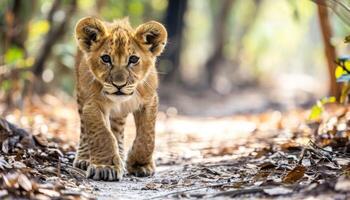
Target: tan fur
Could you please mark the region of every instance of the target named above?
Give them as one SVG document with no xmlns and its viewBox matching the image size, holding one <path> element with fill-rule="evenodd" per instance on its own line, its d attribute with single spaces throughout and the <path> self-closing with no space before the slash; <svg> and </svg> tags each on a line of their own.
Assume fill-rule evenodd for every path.
<svg viewBox="0 0 350 200">
<path fill-rule="evenodd" d="M 79 146 L 74 163 L 75 167 L 87 170 L 87 177 L 97 180 L 120 180 L 123 176 L 125 167 L 124 160 L 123 133 L 126 117 L 131 111 L 134 115 L 137 133 L 134 143 L 128 155 L 126 166 L 128 172 L 137 176 L 148 176 L 154 174 L 155 168 L 153 157 L 155 137 L 155 125 L 158 103 L 157 89 L 158 83 L 157 71 L 155 67 L 156 57 L 161 54 L 165 46 L 167 38 L 167 33 L 163 25 L 154 21 L 148 22 L 139 26 L 134 30 L 129 24 L 128 19 L 119 20 L 112 23 L 105 22 L 92 17 L 88 17 L 80 20 L 77 24 L 75 30 L 75 36 L 80 50 L 77 55 L 76 68 L 78 109 L 81 119 L 81 132 Z M 131 54 L 139 57 L 139 63 L 128 65 Z M 107 64 L 101 59 L 101 55 L 109 55 L 111 59 L 111 64 Z M 118 90 L 127 95 L 115 95 Z"/>
</svg>

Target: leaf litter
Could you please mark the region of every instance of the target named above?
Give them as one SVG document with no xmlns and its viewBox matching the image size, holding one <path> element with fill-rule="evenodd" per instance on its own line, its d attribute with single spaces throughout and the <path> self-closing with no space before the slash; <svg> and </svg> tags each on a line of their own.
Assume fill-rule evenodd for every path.
<svg viewBox="0 0 350 200">
<path fill-rule="evenodd" d="M 156 159 L 158 171 L 154 177 L 142 178 L 126 176 L 121 183 L 98 182 L 86 180 L 83 171 L 72 167 L 75 149 L 75 144 L 70 138 L 77 136 L 68 135 L 77 130 L 72 128 L 66 120 L 48 112 L 42 108 L 44 103 L 27 107 L 28 111 L 16 121 L 30 129 L 20 129 L 2 118 L 0 122 L 0 198 L 49 199 L 92 199 L 96 197 L 111 199 L 118 197 L 122 199 L 134 198 L 145 199 L 198 198 L 239 198 L 267 199 L 283 197 L 299 199 L 309 197 L 336 198 L 345 199 L 350 197 L 350 146 L 349 142 L 350 130 L 350 116 L 348 107 L 336 104 L 324 104 L 324 111 L 319 119 L 312 121 L 307 120 L 308 111 L 302 110 L 290 111 L 282 114 L 276 111 L 253 115 L 240 115 L 219 119 L 235 125 L 242 121 L 249 122 L 249 130 L 242 134 L 230 130 L 225 133 L 215 132 L 215 120 L 210 119 L 204 123 L 202 119 L 198 120 L 200 126 L 208 126 L 212 122 L 214 128 L 206 134 L 193 128 L 187 129 L 182 121 L 197 123 L 193 118 L 186 118 L 179 116 L 167 116 L 160 112 L 159 124 L 165 127 L 158 136 Z M 23 116 L 29 116 L 34 114 L 33 119 L 23 120 Z M 179 129 L 192 131 L 179 133 Z M 171 128 L 176 123 L 181 125 Z"/>
<path fill-rule="evenodd" d="M 85 173 L 78 169 L 72 167 L 72 162 L 74 158 L 75 147 L 63 143 L 58 139 L 48 141 L 44 135 L 39 133 L 34 135 L 29 132 L 14 125 L 3 118 L 0 118 L 0 143 L 1 147 L 0 154 L 0 199 L 10 199 L 14 198 L 35 199 L 94 199 L 93 195 L 87 194 L 93 189 L 85 178 Z"/>
</svg>

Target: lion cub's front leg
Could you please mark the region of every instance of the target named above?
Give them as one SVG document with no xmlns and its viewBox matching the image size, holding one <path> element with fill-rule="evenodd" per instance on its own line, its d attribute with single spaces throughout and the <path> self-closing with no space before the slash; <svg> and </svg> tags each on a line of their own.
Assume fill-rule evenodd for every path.
<svg viewBox="0 0 350 200">
<path fill-rule="evenodd" d="M 79 168 L 83 170 L 86 170 L 89 165 L 89 157 L 90 155 L 88 142 L 88 138 L 84 130 L 84 124 L 82 118 L 82 103 L 79 97 L 78 98 L 78 104 L 79 108 L 78 110 L 80 118 L 80 123 L 81 129 L 80 133 L 79 146 L 77 151 L 76 156 L 73 163 L 73 166 Z"/>
<path fill-rule="evenodd" d="M 145 105 L 139 110 L 134 112 L 134 116 L 137 132 L 133 145 L 128 155 L 127 164 L 127 169 L 130 174 L 137 176 L 149 176 L 154 174 L 155 170 L 155 164 L 153 160 L 153 153 L 155 145 L 155 124 L 157 112 L 158 104 L 158 97 L 154 96 L 151 102 Z"/>
<path fill-rule="evenodd" d="M 124 166 L 122 161 L 119 155 L 117 142 L 111 131 L 107 126 L 109 126 L 106 111 L 103 111 L 101 107 L 93 103 L 88 103 L 84 105 L 82 118 L 83 117 L 85 131 L 88 138 L 88 141 L 90 153 L 90 164 L 86 172 L 87 178 L 91 178 L 95 180 L 107 180 L 111 181 L 116 180 L 121 180 L 123 176 L 124 172 Z"/>
</svg>

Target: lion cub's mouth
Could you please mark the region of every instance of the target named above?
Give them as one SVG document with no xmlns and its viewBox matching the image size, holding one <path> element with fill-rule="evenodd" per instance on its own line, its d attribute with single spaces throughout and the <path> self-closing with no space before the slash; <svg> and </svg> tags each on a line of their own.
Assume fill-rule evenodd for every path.
<svg viewBox="0 0 350 200">
<path fill-rule="evenodd" d="M 117 91 L 113 93 L 105 92 L 105 94 L 109 95 L 124 96 L 129 96 L 133 94 L 133 92 L 132 92 L 128 94 L 123 92 L 119 90 L 120 91 Z"/>
</svg>

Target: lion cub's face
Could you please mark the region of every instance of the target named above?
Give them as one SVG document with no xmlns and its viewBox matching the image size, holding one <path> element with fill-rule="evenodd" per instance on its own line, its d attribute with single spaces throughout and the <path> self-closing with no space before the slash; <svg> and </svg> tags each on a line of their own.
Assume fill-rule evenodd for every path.
<svg viewBox="0 0 350 200">
<path fill-rule="evenodd" d="M 103 86 L 103 93 L 108 96 L 114 96 L 127 97 L 132 95 L 136 90 L 137 85 L 143 82 L 149 73 L 151 68 L 154 64 L 156 57 L 161 54 L 165 46 L 167 38 L 167 32 L 163 25 L 157 22 L 153 21 L 140 25 L 136 30 L 132 29 L 127 19 L 110 23 L 101 21 L 95 18 L 88 17 L 80 20 L 76 26 L 75 33 L 78 44 L 81 50 L 86 54 L 89 66 L 95 77 Z"/>
</svg>

